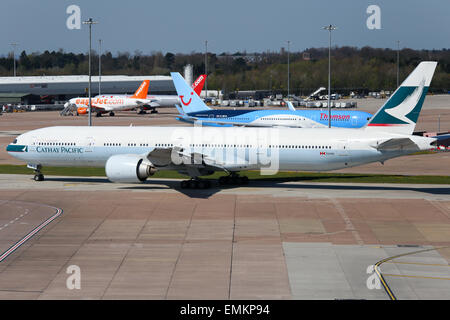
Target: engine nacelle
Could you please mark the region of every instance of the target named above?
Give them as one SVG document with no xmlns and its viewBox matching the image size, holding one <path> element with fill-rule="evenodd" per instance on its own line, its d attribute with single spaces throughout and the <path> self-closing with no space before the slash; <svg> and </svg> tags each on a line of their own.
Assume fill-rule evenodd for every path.
<svg viewBox="0 0 450 320">
<path fill-rule="evenodd" d="M 109 180 L 113 182 L 136 183 L 145 181 L 148 177 L 154 174 L 157 170 L 149 160 L 139 155 L 133 154 L 123 154 L 119 155 L 114 155 L 109 158 L 106 163 L 105 168 L 106 174 Z"/>
</svg>

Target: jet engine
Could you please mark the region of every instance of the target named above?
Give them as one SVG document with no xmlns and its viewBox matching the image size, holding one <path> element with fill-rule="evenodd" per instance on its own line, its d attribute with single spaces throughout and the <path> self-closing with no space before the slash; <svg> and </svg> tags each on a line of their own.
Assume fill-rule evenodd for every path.
<svg viewBox="0 0 450 320">
<path fill-rule="evenodd" d="M 77 110 L 77 114 L 87 114 L 88 112 L 88 108 L 86 107 L 78 107 Z"/>
<path fill-rule="evenodd" d="M 105 168 L 106 174 L 109 180 L 113 182 L 136 183 L 142 182 L 146 180 L 149 176 L 153 175 L 157 170 L 151 162 L 147 159 L 139 155 L 133 154 L 123 154 L 119 155 L 114 155 L 109 158 L 106 163 Z"/>
</svg>

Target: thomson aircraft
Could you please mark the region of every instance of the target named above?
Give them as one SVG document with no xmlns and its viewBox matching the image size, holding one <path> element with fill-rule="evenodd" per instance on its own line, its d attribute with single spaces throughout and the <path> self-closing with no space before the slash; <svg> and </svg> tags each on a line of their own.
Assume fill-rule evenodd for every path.
<svg viewBox="0 0 450 320">
<path fill-rule="evenodd" d="M 199 179 L 218 171 L 229 173 L 220 179 L 218 183 L 247 183 L 248 179 L 237 174 L 243 170 L 261 170 L 262 174 L 269 174 L 279 171 L 326 171 L 356 166 L 374 162 L 383 162 L 389 159 L 432 148 L 436 139 L 412 135 L 437 64 L 436 62 L 421 62 L 364 127 L 356 129 L 348 128 L 295 128 L 279 127 L 263 128 L 229 127 L 224 128 L 195 126 L 186 127 L 116 126 L 111 127 L 101 126 L 82 127 L 72 126 L 47 127 L 30 131 L 19 136 L 6 148 L 9 154 L 26 163 L 35 171 L 35 180 L 40 181 L 45 179 L 40 170 L 44 166 L 75 166 L 104 167 L 109 180 L 115 182 L 143 182 L 159 170 L 175 170 L 192 178 L 181 182 L 181 187 L 207 188 L 211 181 Z M 187 97 L 181 97 L 184 101 L 198 104 L 200 99 L 195 93 Z M 184 81 L 185 91 L 190 87 Z"/>
<path fill-rule="evenodd" d="M 149 80 L 144 80 L 137 90 L 132 96 L 122 95 L 99 95 L 91 99 L 92 112 L 99 116 L 105 113 L 109 113 L 110 116 L 114 116 L 116 111 L 121 111 L 136 110 L 141 114 L 150 109 L 153 110 L 158 107 L 172 107 L 176 104 L 180 103 L 176 95 L 148 95 Z M 75 105 L 77 109 L 77 115 L 88 113 L 89 98 L 83 97 L 77 97 L 69 100 L 64 106 L 67 107 L 71 105 Z M 200 93 L 203 87 L 207 75 L 200 75 L 198 79 L 192 84 L 192 88 L 195 92 Z"/>
<path fill-rule="evenodd" d="M 185 81 L 179 73 L 171 73 L 173 81 L 181 102 L 180 107 L 176 106 L 180 114 L 177 120 L 192 123 L 200 122 L 205 126 L 235 126 L 258 127 L 272 127 L 276 126 L 310 128 L 328 127 L 328 111 L 314 110 L 295 110 L 291 102 L 287 102 L 289 110 L 222 110 L 210 109 L 202 100 L 196 98 L 195 102 L 191 99 L 194 92 L 190 88 L 185 86 Z M 331 116 L 331 127 L 354 128 L 358 128 L 364 126 L 373 115 L 363 111 L 333 110 Z"/>
</svg>

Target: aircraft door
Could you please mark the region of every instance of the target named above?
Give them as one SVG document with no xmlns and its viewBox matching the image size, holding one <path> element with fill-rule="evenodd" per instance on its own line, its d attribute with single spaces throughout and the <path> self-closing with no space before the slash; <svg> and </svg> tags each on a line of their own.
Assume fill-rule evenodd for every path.
<svg viewBox="0 0 450 320">
<path fill-rule="evenodd" d="M 346 140 L 339 140 L 337 144 L 338 148 L 337 151 L 337 155 L 341 157 L 347 157 L 349 156 L 348 147 L 348 141 Z"/>
<path fill-rule="evenodd" d="M 93 148 L 95 144 L 94 138 L 92 137 L 87 137 L 85 143 L 85 150 L 83 151 L 88 152 L 92 152 L 93 150 Z"/>
</svg>

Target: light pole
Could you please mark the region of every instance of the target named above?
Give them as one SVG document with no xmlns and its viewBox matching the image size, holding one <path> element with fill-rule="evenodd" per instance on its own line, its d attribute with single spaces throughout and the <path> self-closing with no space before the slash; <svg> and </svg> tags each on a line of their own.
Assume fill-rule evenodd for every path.
<svg viewBox="0 0 450 320">
<path fill-rule="evenodd" d="M 91 50 L 91 34 L 92 24 L 97 24 L 98 22 L 93 21 L 92 18 L 87 19 L 89 20 L 83 22 L 83 24 L 88 24 L 89 26 L 89 85 L 88 89 L 89 101 L 88 112 L 89 116 L 89 120 L 88 125 L 91 126 L 92 126 L 92 121 L 91 102 Z"/>
<path fill-rule="evenodd" d="M 16 68 L 15 53 L 15 49 L 18 44 L 19 43 L 14 43 L 14 42 L 10 44 L 13 48 L 13 59 L 14 67 L 13 66 L 14 70 L 13 68 L 14 77 L 16 77 Z"/>
<path fill-rule="evenodd" d="M 206 77 L 205 82 L 205 98 L 209 97 L 208 96 L 207 81 L 207 46 L 208 42 L 209 41 L 205 40 L 205 73 Z"/>
<path fill-rule="evenodd" d="M 101 48 L 102 41 L 103 40 L 99 39 L 99 93 L 97 94 L 101 95 L 101 64 L 102 46 Z"/>
<path fill-rule="evenodd" d="M 399 46 L 400 42 L 401 41 L 397 40 L 397 89 L 399 86 Z"/>
<path fill-rule="evenodd" d="M 336 26 L 331 25 L 323 27 L 324 30 L 328 30 L 329 32 L 329 59 L 328 84 L 328 125 L 330 129 L 331 127 L 331 31 L 336 30 Z"/>
<path fill-rule="evenodd" d="M 288 47 L 288 52 L 287 56 L 288 60 L 288 73 L 287 78 L 288 76 L 287 83 L 288 81 L 287 85 L 288 91 L 287 98 L 289 101 L 290 87 L 290 42 L 288 39 L 287 43 Z"/>
</svg>

